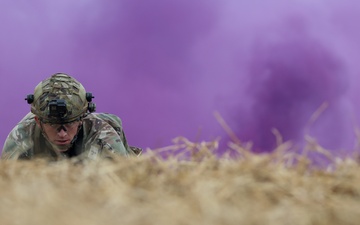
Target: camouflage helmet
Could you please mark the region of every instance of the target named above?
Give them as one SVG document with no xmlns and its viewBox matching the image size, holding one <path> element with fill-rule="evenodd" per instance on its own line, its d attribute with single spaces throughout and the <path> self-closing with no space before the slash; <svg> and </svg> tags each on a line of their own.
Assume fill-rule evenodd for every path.
<svg viewBox="0 0 360 225">
<path fill-rule="evenodd" d="M 87 93 L 83 85 L 74 78 L 64 73 L 57 73 L 42 81 L 35 87 L 34 94 L 28 95 L 26 99 L 29 104 L 31 104 L 31 112 L 35 114 L 43 123 L 68 123 L 79 119 L 85 116 L 88 111 L 91 112 L 95 111 L 95 104 L 91 102 L 93 97 L 91 93 Z"/>
</svg>

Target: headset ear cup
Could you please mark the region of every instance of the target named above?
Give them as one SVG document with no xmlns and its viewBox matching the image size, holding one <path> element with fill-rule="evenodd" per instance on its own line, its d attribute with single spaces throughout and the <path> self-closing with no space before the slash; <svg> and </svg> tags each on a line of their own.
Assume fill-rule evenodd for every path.
<svg viewBox="0 0 360 225">
<path fill-rule="evenodd" d="M 92 102 L 92 100 L 94 97 L 91 92 L 86 92 L 86 99 L 88 102 L 88 110 L 90 113 L 95 112 L 96 108 L 96 104 Z"/>
<path fill-rule="evenodd" d="M 91 113 L 96 111 L 96 104 L 91 102 L 89 102 L 88 105 L 88 111 Z"/>
<path fill-rule="evenodd" d="M 94 97 L 91 92 L 86 92 L 86 99 L 88 102 L 92 102 L 92 100 Z"/>
<path fill-rule="evenodd" d="M 28 94 L 26 98 L 24 99 L 26 100 L 28 104 L 32 104 L 34 101 L 34 95 L 32 94 Z"/>
</svg>

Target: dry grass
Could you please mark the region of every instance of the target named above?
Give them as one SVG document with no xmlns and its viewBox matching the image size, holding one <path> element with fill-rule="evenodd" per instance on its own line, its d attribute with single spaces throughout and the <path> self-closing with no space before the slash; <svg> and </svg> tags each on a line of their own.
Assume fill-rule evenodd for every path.
<svg viewBox="0 0 360 225">
<path fill-rule="evenodd" d="M 358 224 L 360 220 L 360 166 L 355 160 L 347 159 L 331 158 L 332 165 L 327 168 L 316 168 L 306 155 L 295 154 L 288 143 L 283 143 L 271 154 L 253 154 L 240 145 L 235 143 L 228 145 L 231 150 L 237 152 L 237 157 L 216 157 L 213 153 L 217 148 L 217 141 L 209 142 L 193 143 L 184 138 L 177 138 L 174 145 L 155 151 L 149 151 L 140 157 L 128 159 L 119 158 L 112 161 L 85 162 L 77 163 L 73 161 L 47 162 L 42 160 L 13 162 L 5 161 L 0 162 L 0 224 L 25 224 L 29 225 L 50 224 L 85 225 L 100 224 L 205 224 L 248 224 L 305 225 Z M 315 144 L 312 149 L 319 154 L 323 154 Z M 158 152 L 162 152 L 162 157 L 167 152 L 174 153 L 162 158 Z"/>
</svg>

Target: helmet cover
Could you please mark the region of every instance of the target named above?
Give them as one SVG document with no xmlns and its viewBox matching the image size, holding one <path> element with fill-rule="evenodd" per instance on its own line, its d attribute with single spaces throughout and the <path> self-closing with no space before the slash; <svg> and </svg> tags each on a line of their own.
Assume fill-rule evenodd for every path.
<svg viewBox="0 0 360 225">
<path fill-rule="evenodd" d="M 85 115 L 88 109 L 88 102 L 86 98 L 86 91 L 82 84 L 72 77 L 63 73 L 57 73 L 42 81 L 35 87 L 34 94 L 34 100 L 31 105 L 31 112 L 35 114 L 43 123 L 68 123 L 79 119 Z"/>
</svg>

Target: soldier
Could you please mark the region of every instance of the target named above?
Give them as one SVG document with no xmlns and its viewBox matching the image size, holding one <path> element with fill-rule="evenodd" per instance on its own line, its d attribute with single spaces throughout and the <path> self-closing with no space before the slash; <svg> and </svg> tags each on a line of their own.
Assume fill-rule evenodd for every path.
<svg viewBox="0 0 360 225">
<path fill-rule="evenodd" d="M 63 73 L 57 73 L 37 84 L 33 94 L 28 95 L 26 99 L 31 106 L 31 111 L 15 126 L 6 139 L 2 152 L 1 159 L 30 159 L 36 157 L 45 157 L 55 160 L 77 156 L 91 159 L 109 157 L 114 154 L 125 156 L 136 155 L 140 154 L 142 149 L 129 146 L 122 128 L 121 121 L 118 117 L 112 114 L 98 113 L 94 113 L 96 107 L 92 100 L 93 97 L 91 93 L 85 91 L 84 87 L 75 78 Z"/>
</svg>

